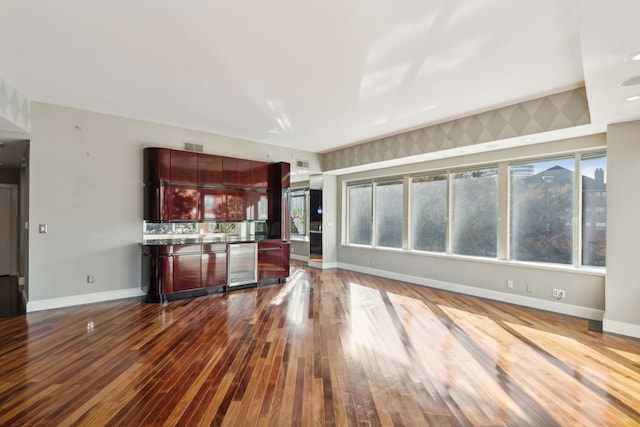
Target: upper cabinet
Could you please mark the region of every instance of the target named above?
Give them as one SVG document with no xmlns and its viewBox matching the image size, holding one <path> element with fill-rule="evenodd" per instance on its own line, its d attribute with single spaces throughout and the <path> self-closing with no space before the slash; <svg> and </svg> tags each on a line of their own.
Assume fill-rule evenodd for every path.
<svg viewBox="0 0 640 427">
<path fill-rule="evenodd" d="M 223 157 L 215 155 L 198 154 L 198 184 L 202 186 L 219 186 L 222 182 L 222 171 Z"/>
<path fill-rule="evenodd" d="M 171 182 L 171 151 L 173 150 L 158 148 L 146 148 L 144 151 L 144 165 L 143 169 L 144 179 L 144 183 L 151 183 L 155 184 Z"/>
<path fill-rule="evenodd" d="M 179 184 L 198 185 L 198 153 L 184 151 L 172 150 L 171 153 L 171 184 Z"/>
<path fill-rule="evenodd" d="M 145 186 L 144 219 L 150 221 L 219 220 L 223 221 L 254 220 L 271 220 L 277 222 L 288 216 L 286 202 L 282 195 L 288 196 L 290 164 L 284 162 L 271 163 L 162 148 L 150 148 L 144 148 L 144 180 Z"/>
</svg>

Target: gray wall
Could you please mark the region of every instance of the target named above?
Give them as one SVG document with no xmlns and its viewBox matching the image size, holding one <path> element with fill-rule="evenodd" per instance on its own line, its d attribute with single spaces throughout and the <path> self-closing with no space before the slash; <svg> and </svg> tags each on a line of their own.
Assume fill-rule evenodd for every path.
<svg viewBox="0 0 640 427">
<path fill-rule="evenodd" d="M 499 207 L 500 222 L 499 232 L 498 259 L 487 259 L 438 254 L 413 253 L 406 251 L 377 249 L 338 244 L 337 264 L 345 268 L 435 287 L 593 319 L 601 320 L 605 307 L 604 270 L 577 269 L 572 266 L 558 266 L 507 261 L 506 254 L 508 202 L 506 190 L 500 192 Z M 605 149 L 606 143 L 604 134 L 470 155 L 347 175 L 338 177 L 338 210 L 341 216 L 336 236 L 339 242 L 345 242 L 345 230 L 342 226 L 345 221 L 342 191 L 349 180 L 400 175 L 433 170 L 443 170 L 474 165 L 497 164 L 501 172 L 506 172 L 508 160 L 533 158 L 556 155 L 583 150 Z M 567 298 L 558 302 L 552 295 L 552 288 L 560 288 L 567 291 Z M 504 174 L 499 184 L 504 189 L 508 182 Z M 514 289 L 506 288 L 507 280 L 514 280 Z"/>
<path fill-rule="evenodd" d="M 31 227 L 29 238 L 29 311 L 140 294 L 140 243 L 142 235 L 142 149 L 148 145 L 181 149 L 183 139 L 204 144 L 204 152 L 263 161 L 285 161 L 293 163 L 298 158 L 309 159 L 314 168 L 320 165 L 314 154 L 211 134 L 40 103 L 33 103 L 29 177 L 29 220 Z M 38 234 L 37 224 L 48 224 L 48 234 Z M 88 274 L 95 275 L 95 283 L 90 285 L 85 282 Z"/>
<path fill-rule="evenodd" d="M 638 221 L 640 209 L 640 196 L 638 174 L 640 170 L 640 121 L 609 125 L 607 134 L 608 172 L 607 209 L 607 258 L 605 330 L 631 336 L 640 337 L 640 275 L 639 271 L 640 247 L 640 222 Z"/>
</svg>

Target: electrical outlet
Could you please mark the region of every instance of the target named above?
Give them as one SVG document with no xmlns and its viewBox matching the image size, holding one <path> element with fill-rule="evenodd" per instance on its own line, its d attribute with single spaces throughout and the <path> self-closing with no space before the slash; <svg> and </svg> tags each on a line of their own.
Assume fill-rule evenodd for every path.
<svg viewBox="0 0 640 427">
<path fill-rule="evenodd" d="M 94 276 L 92 275 L 87 275 L 87 283 L 89 284 L 93 284 L 94 282 Z"/>
<path fill-rule="evenodd" d="M 514 281 L 512 280 L 508 280 L 507 283 L 507 288 L 513 289 L 514 285 Z"/>
<path fill-rule="evenodd" d="M 534 288 L 533 284 L 527 284 L 526 287 L 528 293 L 532 293 L 534 292 Z"/>
<path fill-rule="evenodd" d="M 562 289 L 556 289 L 554 288 L 552 292 L 553 297 L 557 298 L 558 299 L 562 299 L 566 298 L 566 291 Z"/>
</svg>

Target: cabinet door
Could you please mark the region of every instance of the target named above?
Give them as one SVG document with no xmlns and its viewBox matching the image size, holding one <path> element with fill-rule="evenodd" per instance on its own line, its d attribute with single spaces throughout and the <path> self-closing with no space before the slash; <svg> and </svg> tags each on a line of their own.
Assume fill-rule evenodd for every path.
<svg viewBox="0 0 640 427">
<path fill-rule="evenodd" d="M 201 259 L 202 255 L 198 253 L 199 254 L 193 254 L 177 255 L 173 257 L 173 268 L 174 272 L 173 283 L 173 291 L 175 292 L 199 288 L 201 287 Z"/>
<path fill-rule="evenodd" d="M 200 196 L 201 200 L 200 204 L 200 208 L 202 220 L 209 221 L 223 221 L 227 219 L 227 211 L 225 201 L 225 193 L 223 190 L 205 189 L 200 189 Z"/>
<path fill-rule="evenodd" d="M 245 219 L 244 217 L 245 213 L 244 211 L 245 207 L 244 200 L 244 192 L 236 190 L 225 190 L 226 206 L 226 210 L 227 220 L 232 221 L 241 221 Z"/>
<path fill-rule="evenodd" d="M 214 252 L 204 253 L 202 256 L 202 287 L 223 286 L 227 284 L 227 269 L 226 252 Z"/>
<path fill-rule="evenodd" d="M 222 162 L 222 171 L 223 185 L 227 186 L 236 187 L 237 185 L 237 158 L 223 157 Z"/>
<path fill-rule="evenodd" d="M 171 187 L 172 191 L 172 208 L 171 219 L 176 220 L 189 220 L 194 221 L 199 220 L 199 192 L 197 188 L 183 187 Z"/>
<path fill-rule="evenodd" d="M 268 193 L 264 192 L 254 192 L 254 220 L 269 220 L 269 200 L 270 198 Z"/>
<path fill-rule="evenodd" d="M 172 187 L 168 187 L 159 185 L 153 185 L 149 184 L 144 186 L 143 215 L 145 221 L 163 221 L 172 219 L 172 201 L 173 191 Z"/>
<path fill-rule="evenodd" d="M 259 242 L 258 247 L 258 281 L 272 280 L 279 278 L 281 271 L 281 248 L 279 244 L 273 244 L 270 242 Z"/>
<path fill-rule="evenodd" d="M 237 162 L 237 182 L 236 184 L 238 188 L 248 189 L 252 187 L 252 169 L 250 160 L 238 159 Z"/>
<path fill-rule="evenodd" d="M 184 184 L 197 185 L 198 181 L 198 153 L 174 150 L 171 150 L 171 183 L 176 184 Z"/>
<path fill-rule="evenodd" d="M 144 149 L 143 154 L 144 159 L 143 174 L 144 175 L 143 179 L 145 183 L 159 184 L 160 183 L 168 183 L 171 179 L 171 149 L 149 147 Z"/>
<path fill-rule="evenodd" d="M 269 184 L 269 163 L 256 161 L 252 161 L 251 165 L 252 171 L 252 188 L 257 189 L 267 189 Z"/>
<path fill-rule="evenodd" d="M 198 154 L 198 181 L 199 185 L 210 186 L 219 186 L 223 184 L 222 173 L 222 157 L 220 156 L 203 154 Z"/>
</svg>

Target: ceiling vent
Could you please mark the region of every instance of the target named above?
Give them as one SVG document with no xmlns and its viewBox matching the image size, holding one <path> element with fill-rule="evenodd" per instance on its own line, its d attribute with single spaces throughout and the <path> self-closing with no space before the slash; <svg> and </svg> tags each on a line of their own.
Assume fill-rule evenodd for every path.
<svg viewBox="0 0 640 427">
<path fill-rule="evenodd" d="M 189 151 L 197 152 L 202 153 L 203 151 L 203 145 L 198 143 L 183 141 L 183 149 Z"/>
<path fill-rule="evenodd" d="M 309 168 L 309 161 L 301 160 L 297 160 L 296 164 L 297 168 Z"/>
</svg>

